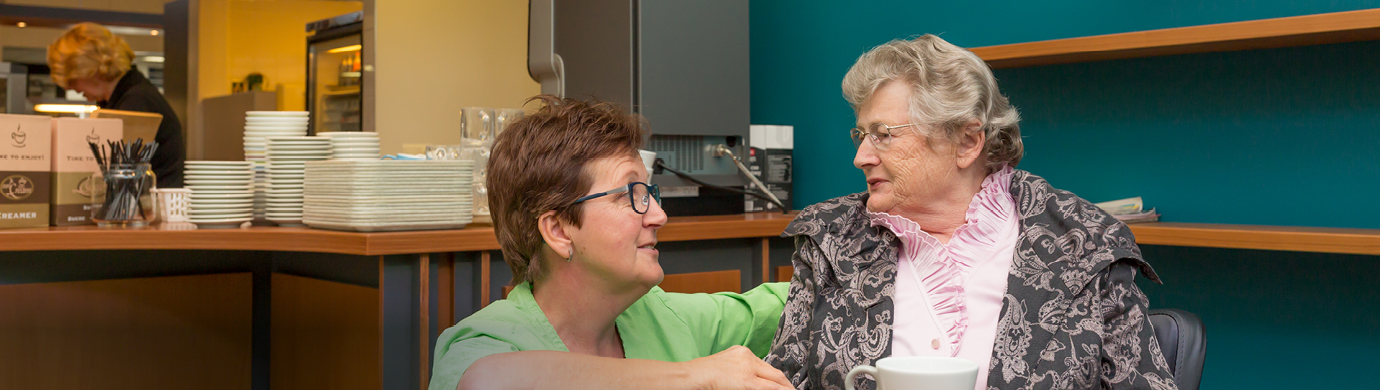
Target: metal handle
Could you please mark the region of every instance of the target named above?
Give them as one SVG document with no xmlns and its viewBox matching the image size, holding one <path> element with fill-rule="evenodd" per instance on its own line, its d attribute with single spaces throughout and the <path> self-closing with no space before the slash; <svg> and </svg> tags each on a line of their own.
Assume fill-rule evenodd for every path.
<svg viewBox="0 0 1380 390">
<path fill-rule="evenodd" d="M 530 77 L 541 84 L 541 93 L 564 98 L 564 69 L 562 57 L 554 52 L 554 0 L 530 0 L 529 4 L 528 67 Z"/>
</svg>

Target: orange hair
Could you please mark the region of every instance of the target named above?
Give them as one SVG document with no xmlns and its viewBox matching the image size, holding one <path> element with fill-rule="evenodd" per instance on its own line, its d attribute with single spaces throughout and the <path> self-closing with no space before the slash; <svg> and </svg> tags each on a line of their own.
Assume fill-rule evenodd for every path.
<svg viewBox="0 0 1380 390">
<path fill-rule="evenodd" d="M 66 88 L 70 80 L 83 78 L 96 77 L 106 81 L 116 80 L 128 71 L 134 58 L 134 53 L 125 41 L 100 25 L 88 22 L 75 25 L 66 32 L 48 47 L 47 58 L 53 81 L 58 85 Z"/>
</svg>

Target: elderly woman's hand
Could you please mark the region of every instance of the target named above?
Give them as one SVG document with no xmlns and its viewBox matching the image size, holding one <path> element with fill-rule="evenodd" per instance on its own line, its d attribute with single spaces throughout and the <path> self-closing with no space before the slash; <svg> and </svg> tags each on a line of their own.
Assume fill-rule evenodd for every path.
<svg viewBox="0 0 1380 390">
<path fill-rule="evenodd" d="M 690 366 L 693 383 L 699 384 L 695 388 L 723 390 L 731 389 L 758 390 L 794 389 L 781 371 L 769 365 L 754 355 L 750 349 L 742 346 L 734 346 L 717 354 L 685 362 Z"/>
</svg>

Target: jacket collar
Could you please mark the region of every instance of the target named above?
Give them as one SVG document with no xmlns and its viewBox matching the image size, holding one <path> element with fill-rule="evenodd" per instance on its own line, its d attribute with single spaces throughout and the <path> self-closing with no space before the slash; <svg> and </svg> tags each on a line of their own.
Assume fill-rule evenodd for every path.
<svg viewBox="0 0 1380 390">
<path fill-rule="evenodd" d="M 1032 254 L 1042 260 L 1034 267 L 1046 269 L 1039 274 L 1049 275 L 1031 283 L 1063 283 L 1067 292 L 1076 293 L 1100 270 L 1119 260 L 1131 260 L 1152 282 L 1161 283 L 1157 274 L 1144 261 L 1129 229 L 1125 224 L 1071 193 L 1053 188 L 1043 178 L 1017 168 L 1011 177 L 1010 191 L 1016 202 L 1021 232 L 1017 247 L 1017 257 L 1021 259 L 1023 252 Z M 900 243 L 888 229 L 871 226 L 866 210 L 867 193 L 863 192 L 832 199 L 807 207 L 784 230 L 782 237 L 805 236 L 823 247 L 833 242 L 859 242 L 851 239 L 862 235 L 880 236 L 879 244 L 896 250 Z M 831 248 L 824 251 L 836 265 L 841 260 L 863 263 L 870 262 L 859 255 L 872 251 L 875 247 L 856 246 L 848 248 Z M 865 268 L 871 264 L 856 264 Z M 1064 223 L 1075 220 L 1082 223 Z M 1065 278 L 1053 278 L 1062 274 Z M 875 260 L 876 256 L 866 256 Z"/>
<path fill-rule="evenodd" d="M 132 66 L 119 80 L 113 89 L 110 98 L 105 101 L 99 102 L 99 106 L 103 108 L 110 108 L 119 103 L 125 94 L 142 81 L 147 80 L 140 71 Z"/>
</svg>

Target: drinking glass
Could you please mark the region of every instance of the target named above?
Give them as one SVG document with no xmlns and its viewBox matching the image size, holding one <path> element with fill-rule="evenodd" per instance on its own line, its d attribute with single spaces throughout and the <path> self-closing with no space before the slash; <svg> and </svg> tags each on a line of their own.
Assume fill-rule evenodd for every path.
<svg viewBox="0 0 1380 390">
<path fill-rule="evenodd" d="M 147 226 L 157 215 L 150 191 L 156 182 L 156 177 L 148 163 L 139 163 L 135 164 L 110 164 L 104 172 L 97 173 L 92 183 L 104 183 L 105 193 L 104 198 L 94 198 L 92 210 L 92 219 L 99 227 L 138 227 Z"/>
<path fill-rule="evenodd" d="M 491 144 L 495 135 L 494 128 L 494 112 L 492 108 L 472 107 L 467 107 L 462 109 L 462 119 L 461 126 L 462 138 L 468 140 L 476 140 L 487 144 Z"/>
</svg>

